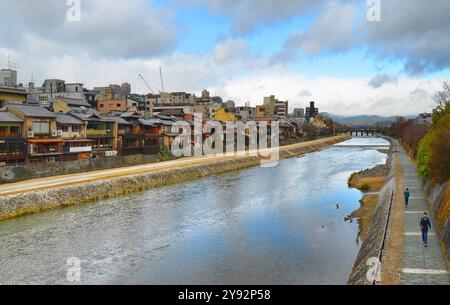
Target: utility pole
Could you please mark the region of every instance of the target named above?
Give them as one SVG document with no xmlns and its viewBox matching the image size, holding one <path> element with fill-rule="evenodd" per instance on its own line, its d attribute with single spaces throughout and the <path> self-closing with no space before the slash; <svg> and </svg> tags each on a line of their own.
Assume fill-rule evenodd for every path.
<svg viewBox="0 0 450 305">
<path fill-rule="evenodd" d="M 161 85 L 161 89 L 162 91 L 160 92 L 165 92 L 163 77 L 162 69 L 160 66 L 160 71 Z"/>
</svg>

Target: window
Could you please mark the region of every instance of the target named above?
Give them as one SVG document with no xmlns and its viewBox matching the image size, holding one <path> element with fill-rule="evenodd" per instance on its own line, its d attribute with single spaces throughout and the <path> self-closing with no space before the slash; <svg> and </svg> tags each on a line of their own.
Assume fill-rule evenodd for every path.
<svg viewBox="0 0 450 305">
<path fill-rule="evenodd" d="M 117 104 L 117 108 L 120 108 L 121 106 L 121 104 Z"/>
<path fill-rule="evenodd" d="M 19 126 L 10 126 L 10 133 L 21 133 L 21 127 Z"/>
<path fill-rule="evenodd" d="M 46 120 L 33 120 L 32 126 L 32 130 L 34 133 L 35 134 L 48 135 L 50 132 L 50 121 Z"/>
</svg>

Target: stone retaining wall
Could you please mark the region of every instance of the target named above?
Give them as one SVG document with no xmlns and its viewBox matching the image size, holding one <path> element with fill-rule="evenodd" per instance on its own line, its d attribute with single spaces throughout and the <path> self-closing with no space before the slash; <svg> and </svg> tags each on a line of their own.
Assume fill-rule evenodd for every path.
<svg viewBox="0 0 450 305">
<path fill-rule="evenodd" d="M 382 243 L 391 201 L 392 193 L 396 187 L 396 158 L 393 158 L 394 154 L 398 154 L 396 147 L 397 144 L 390 139 L 386 138 L 391 142 L 391 147 L 389 153 L 389 157 L 386 164 L 389 166 L 389 175 L 379 194 L 379 202 L 371 224 L 368 231 L 366 239 L 362 243 L 361 247 L 348 280 L 348 285 L 371 285 L 372 283 L 368 279 L 367 275 L 371 267 L 368 263 L 371 258 L 378 258 Z"/>
<path fill-rule="evenodd" d="M 425 191 L 433 213 L 437 228 L 437 232 L 442 243 L 443 248 L 445 256 L 448 262 L 450 262 L 450 187 L 449 182 L 433 185 L 430 181 L 426 181 L 424 184 Z"/>
</svg>

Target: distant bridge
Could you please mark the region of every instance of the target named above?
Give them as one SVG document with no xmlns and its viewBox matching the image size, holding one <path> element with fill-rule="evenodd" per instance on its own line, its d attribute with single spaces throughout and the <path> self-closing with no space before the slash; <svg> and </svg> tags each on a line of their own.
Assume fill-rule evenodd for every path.
<svg viewBox="0 0 450 305">
<path fill-rule="evenodd" d="M 343 131 L 348 134 L 353 137 L 353 136 L 358 137 L 375 137 L 379 135 L 378 130 L 379 129 L 373 128 L 360 128 L 357 127 L 353 128 L 348 128 L 347 130 Z"/>
</svg>

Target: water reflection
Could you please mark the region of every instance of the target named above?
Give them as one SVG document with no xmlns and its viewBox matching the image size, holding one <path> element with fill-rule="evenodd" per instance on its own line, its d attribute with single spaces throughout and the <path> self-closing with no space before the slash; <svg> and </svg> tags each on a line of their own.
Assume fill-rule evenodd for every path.
<svg viewBox="0 0 450 305">
<path fill-rule="evenodd" d="M 358 235 L 358 225 L 344 222 L 344 217 L 359 207 L 361 192 L 347 187 L 347 180 L 352 172 L 385 162 L 386 156 L 375 149 L 333 147 L 307 156 L 282 161 L 277 168 L 255 168 L 237 173 L 221 175 L 187 183 L 161 188 L 142 193 L 17 219 L 0 223 L 0 283 L 55 283 L 66 284 L 66 259 L 77 256 L 82 262 L 82 283 L 133 284 L 338 284 L 345 283 L 358 249 L 355 239 Z M 363 139 L 365 143 L 377 146 L 381 139 Z"/>
</svg>

